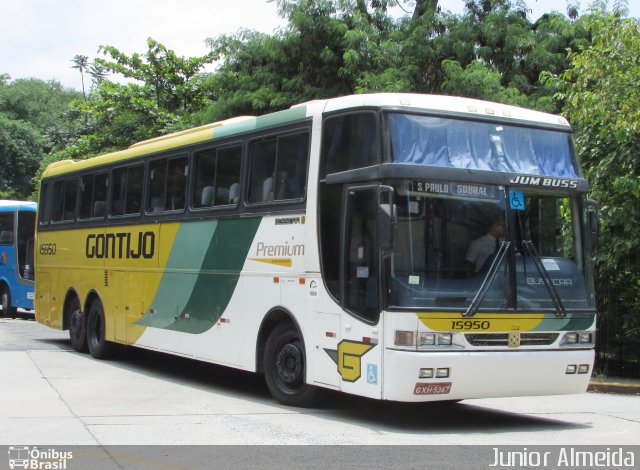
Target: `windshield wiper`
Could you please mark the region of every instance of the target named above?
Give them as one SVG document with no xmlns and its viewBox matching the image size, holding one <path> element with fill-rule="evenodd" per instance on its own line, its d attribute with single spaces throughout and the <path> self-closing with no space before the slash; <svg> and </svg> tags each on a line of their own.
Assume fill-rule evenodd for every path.
<svg viewBox="0 0 640 470">
<path fill-rule="evenodd" d="M 503 261 L 505 256 L 509 249 L 511 243 L 508 241 L 502 241 L 499 248 L 481 285 L 475 297 L 467 309 L 462 315 L 465 317 L 473 316 L 477 311 L 483 299 L 488 291 L 496 276 L 499 268 Z"/>
<path fill-rule="evenodd" d="M 566 310 L 550 278 L 547 270 L 542 262 L 533 242 L 530 240 L 521 240 L 522 244 L 531 257 L 548 291 L 556 311 L 556 316 L 561 317 L 566 317 Z"/>
</svg>

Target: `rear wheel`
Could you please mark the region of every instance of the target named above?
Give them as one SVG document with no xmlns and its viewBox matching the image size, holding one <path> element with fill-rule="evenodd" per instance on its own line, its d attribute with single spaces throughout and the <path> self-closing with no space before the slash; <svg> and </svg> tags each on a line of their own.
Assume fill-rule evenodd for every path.
<svg viewBox="0 0 640 470">
<path fill-rule="evenodd" d="M 69 323 L 69 330 L 70 342 L 73 349 L 79 352 L 87 352 L 88 350 L 86 326 L 86 317 L 80 309 L 80 301 L 75 297 L 70 306 Z"/>
<path fill-rule="evenodd" d="M 2 308 L 2 315 L 6 317 L 15 316 L 17 309 L 11 306 L 11 295 L 8 286 L 4 285 L 0 285 L 0 304 Z"/>
<path fill-rule="evenodd" d="M 87 319 L 87 341 L 89 351 L 94 358 L 101 359 L 108 359 L 113 357 L 119 351 L 120 347 L 118 344 L 106 340 L 106 325 L 104 312 L 102 304 L 99 299 L 95 299 L 91 304 Z"/>
<path fill-rule="evenodd" d="M 264 362 L 265 380 L 272 396 L 285 405 L 298 406 L 310 406 L 318 397 L 319 389 L 305 383 L 306 370 L 305 363 L 305 352 L 298 332 L 293 324 L 287 322 L 280 324 L 272 331 L 267 340 L 264 353 Z"/>
</svg>

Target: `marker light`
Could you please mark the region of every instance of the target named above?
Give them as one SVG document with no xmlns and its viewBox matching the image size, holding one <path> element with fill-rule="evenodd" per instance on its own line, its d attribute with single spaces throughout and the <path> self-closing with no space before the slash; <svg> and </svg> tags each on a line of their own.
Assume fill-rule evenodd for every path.
<svg viewBox="0 0 640 470">
<path fill-rule="evenodd" d="M 589 365 L 587 364 L 580 364 L 578 367 L 578 371 L 577 369 L 578 374 L 587 374 L 589 371 Z"/>
<path fill-rule="evenodd" d="M 396 346 L 402 346 L 406 347 L 415 346 L 415 332 L 411 331 L 404 331 L 396 330 L 395 335 L 395 342 Z"/>
<path fill-rule="evenodd" d="M 566 372 L 566 374 L 575 374 L 577 369 L 577 366 L 575 365 L 567 365 Z"/>
</svg>

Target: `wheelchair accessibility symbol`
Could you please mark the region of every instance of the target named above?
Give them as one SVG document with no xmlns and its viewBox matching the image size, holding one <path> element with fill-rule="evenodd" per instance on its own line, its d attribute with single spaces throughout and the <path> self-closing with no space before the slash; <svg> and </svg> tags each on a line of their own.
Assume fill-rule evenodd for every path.
<svg viewBox="0 0 640 470">
<path fill-rule="evenodd" d="M 367 383 L 372 384 L 377 384 L 378 382 L 378 370 L 377 365 L 373 364 L 367 364 Z"/>
<path fill-rule="evenodd" d="M 524 195 L 522 191 L 510 191 L 510 205 L 511 209 L 516 210 L 521 210 L 521 211 L 525 210 L 525 204 Z"/>
</svg>

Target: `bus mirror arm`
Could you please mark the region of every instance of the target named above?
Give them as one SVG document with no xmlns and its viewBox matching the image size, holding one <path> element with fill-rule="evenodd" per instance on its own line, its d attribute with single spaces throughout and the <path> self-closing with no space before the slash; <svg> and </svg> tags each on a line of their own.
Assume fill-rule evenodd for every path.
<svg viewBox="0 0 640 470">
<path fill-rule="evenodd" d="M 593 262 L 595 260 L 598 249 L 598 243 L 599 225 L 600 225 L 598 212 L 597 211 L 597 202 L 590 199 L 586 201 L 587 209 L 587 217 L 588 229 L 590 233 L 590 256 Z"/>
<path fill-rule="evenodd" d="M 389 186 L 380 186 L 379 191 L 379 199 L 377 215 L 378 239 L 379 248 L 383 251 L 387 251 L 392 248 L 393 236 L 395 230 L 397 217 L 397 207 L 393 202 L 394 189 Z"/>
<path fill-rule="evenodd" d="M 389 250 L 392 248 L 393 236 L 395 225 L 395 218 L 396 206 L 392 204 L 380 204 L 378 207 L 378 219 L 377 223 L 378 227 L 378 241 L 379 247 L 383 250 Z"/>
</svg>

